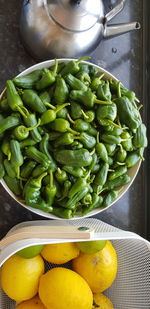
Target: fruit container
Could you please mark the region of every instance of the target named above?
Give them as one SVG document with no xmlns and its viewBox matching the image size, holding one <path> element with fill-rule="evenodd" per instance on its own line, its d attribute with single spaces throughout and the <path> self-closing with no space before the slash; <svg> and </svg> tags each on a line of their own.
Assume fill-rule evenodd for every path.
<svg viewBox="0 0 150 309">
<path fill-rule="evenodd" d="M 76 220 L 72 221 L 64 220 L 38 221 L 26 222 L 19 224 L 12 228 L 6 236 L 0 241 L 0 268 L 6 260 L 18 251 L 24 248 L 35 245 L 83 241 L 100 240 L 110 240 L 112 243 L 117 253 L 118 259 L 118 269 L 116 279 L 109 289 L 108 289 L 103 293 L 110 298 L 113 304 L 115 309 L 150 309 L 150 243 L 135 233 L 121 230 L 96 219 L 92 219 L 88 219 Z M 2 290 L 0 290 L 0 308 L 5 309 L 14 309 L 16 304 L 16 303 L 8 298 Z M 46 262 L 46 270 L 56 266 Z M 68 262 L 65 267 L 70 267 Z"/>
</svg>

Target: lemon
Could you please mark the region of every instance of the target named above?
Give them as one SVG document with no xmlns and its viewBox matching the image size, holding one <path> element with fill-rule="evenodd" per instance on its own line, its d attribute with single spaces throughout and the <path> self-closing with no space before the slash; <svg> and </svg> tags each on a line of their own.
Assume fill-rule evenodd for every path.
<svg viewBox="0 0 150 309">
<path fill-rule="evenodd" d="M 38 290 L 38 285 L 40 276 L 43 274 L 44 270 L 44 262 L 41 256 L 37 256 L 31 259 L 25 259 L 19 256 L 15 255 L 14 255 L 8 259 L 3 265 L 1 269 L 1 284 L 2 288 L 7 295 L 12 299 L 18 302 L 19 302 L 30 299 L 36 295 Z"/>
<path fill-rule="evenodd" d="M 46 308 L 42 303 L 38 296 L 35 296 L 35 297 L 29 300 L 23 302 L 16 307 L 16 309 L 46 309 Z"/>
<path fill-rule="evenodd" d="M 67 262 L 73 259 L 78 256 L 80 251 L 79 250 L 75 244 L 76 243 L 61 243 L 59 244 L 55 244 L 45 245 L 44 249 L 41 251 L 41 255 L 42 255 L 44 259 L 51 263 L 58 264 L 62 264 Z"/>
<path fill-rule="evenodd" d="M 103 249 L 106 244 L 106 240 L 98 240 L 96 241 L 89 241 L 77 242 L 76 244 L 77 246 L 80 250 L 81 251 L 88 254 L 92 254 L 97 252 Z"/>
<path fill-rule="evenodd" d="M 25 248 L 17 252 L 16 254 L 24 258 L 32 258 L 40 254 L 41 251 L 44 247 L 44 245 L 34 245 L 36 246 L 31 246 L 27 248 Z"/>
<path fill-rule="evenodd" d="M 76 309 L 92 309 L 93 300 L 93 296 L 90 288 L 85 280 L 79 275 L 73 271 L 69 269 L 61 267 L 57 267 L 52 269 L 45 274 L 41 276 L 39 286 L 39 295 L 42 302 L 46 307 L 48 309 L 69 309 L 67 308 Z"/>
<path fill-rule="evenodd" d="M 95 294 L 93 295 L 94 299 L 94 302 L 93 309 L 114 309 L 114 307 L 112 303 L 108 297 L 107 297 L 101 293 L 97 294 Z"/>
<path fill-rule="evenodd" d="M 115 249 L 110 241 L 107 241 L 107 242 L 104 248 L 98 252 L 93 254 L 86 254 L 81 252 L 79 256 L 72 261 L 73 269 L 78 273 L 86 280 L 90 287 L 93 292 L 96 293 L 102 292 L 111 286 L 111 285 L 115 279 L 117 271 L 117 255 Z"/>
</svg>

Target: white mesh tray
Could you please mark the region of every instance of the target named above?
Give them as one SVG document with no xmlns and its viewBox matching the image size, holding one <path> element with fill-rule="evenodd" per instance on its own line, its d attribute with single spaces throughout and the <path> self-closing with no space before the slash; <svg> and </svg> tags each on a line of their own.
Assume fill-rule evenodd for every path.
<svg viewBox="0 0 150 309">
<path fill-rule="evenodd" d="M 0 243 L 0 266 L 12 255 L 19 250 L 26 247 L 36 244 L 58 243 L 62 242 L 86 241 L 98 239 L 107 239 L 111 240 L 117 252 L 118 258 L 118 270 L 116 279 L 112 285 L 104 294 L 110 298 L 114 305 L 115 309 L 150 309 L 150 243 L 136 234 L 120 230 L 100 221 L 96 219 L 85 219 L 81 220 L 75 220 L 70 222 L 66 221 L 37 221 L 21 223 L 13 228 Z M 38 231 L 43 233 L 44 227 L 50 228 L 50 235 L 53 229 L 58 232 L 62 229 L 67 231 L 71 238 L 67 237 L 67 233 L 62 232 L 63 238 L 43 238 L 42 234 L 39 239 L 31 234 L 37 226 L 38 226 Z M 15 309 L 15 302 L 11 301 L 0 289 L 0 309 Z M 17 234 L 26 229 L 30 232 L 29 239 L 18 240 L 7 245 L 4 241 Z M 87 227 L 90 229 L 79 233 L 78 227 Z M 48 269 L 54 267 L 52 264 L 46 263 L 46 268 Z M 65 266 L 70 268 L 70 263 L 66 263 Z M 70 233 L 72 227 L 74 233 Z M 58 237 L 58 235 L 54 237 Z"/>
</svg>

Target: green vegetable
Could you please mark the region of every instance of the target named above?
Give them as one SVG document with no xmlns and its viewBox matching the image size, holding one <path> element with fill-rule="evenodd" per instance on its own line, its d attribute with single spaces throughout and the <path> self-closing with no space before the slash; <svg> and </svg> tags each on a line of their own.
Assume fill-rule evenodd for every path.
<svg viewBox="0 0 150 309">
<path fill-rule="evenodd" d="M 126 175 L 128 174 L 124 174 L 118 177 L 113 180 L 110 180 L 105 183 L 105 187 L 109 190 L 111 190 L 115 188 L 116 187 L 121 186 L 119 185 L 124 185 L 130 182 L 131 180 L 130 176 Z"/>
<path fill-rule="evenodd" d="M 1 134 L 7 130 L 15 127 L 20 124 L 20 119 L 18 115 L 19 114 L 11 114 L 11 115 L 7 117 L 2 119 L 1 121 L 0 119 L 0 134 Z"/>
<path fill-rule="evenodd" d="M 26 156 L 29 158 L 33 159 L 37 162 L 41 164 L 46 168 L 48 168 L 51 162 L 50 161 L 47 155 L 43 153 L 36 149 L 36 147 L 32 146 L 30 146 L 26 148 Z"/>
<path fill-rule="evenodd" d="M 83 175 L 83 169 L 79 167 L 74 167 L 66 165 L 64 165 L 63 167 L 63 171 L 64 170 L 68 173 L 76 177 L 82 177 Z"/>
<path fill-rule="evenodd" d="M 40 142 L 42 138 L 39 132 L 38 127 L 41 124 L 39 123 L 41 122 L 37 121 L 36 116 L 33 112 L 32 114 L 29 114 L 24 120 L 24 121 L 27 126 L 27 127 L 31 127 L 32 129 L 30 133 L 32 138 L 33 138 L 34 141 L 39 142 Z"/>
<path fill-rule="evenodd" d="M 11 164 L 14 168 L 16 172 L 17 178 L 20 178 L 20 166 L 23 164 L 24 160 L 21 150 L 19 142 L 16 140 L 12 140 L 10 141 L 11 157 Z"/>
<path fill-rule="evenodd" d="M 118 190 L 110 190 L 112 191 L 108 192 L 106 196 L 105 196 L 103 201 L 102 206 L 105 207 L 109 206 L 118 196 L 120 191 Z"/>
<path fill-rule="evenodd" d="M 23 102 L 16 89 L 12 81 L 11 80 L 7 80 L 6 84 L 6 88 L 7 98 L 8 104 L 13 111 L 21 113 L 22 116 L 26 117 L 28 114 L 29 113 L 27 109 L 24 107 Z"/>
<path fill-rule="evenodd" d="M 143 147 L 141 148 L 143 148 L 147 147 L 148 143 L 146 133 L 146 127 L 143 123 L 141 124 L 140 124 L 136 131 L 136 132 L 133 139 L 133 144 L 136 149 L 139 148 Z"/>
<path fill-rule="evenodd" d="M 69 92 L 68 87 L 65 81 L 61 76 L 57 76 L 56 81 L 56 86 L 54 92 L 54 99 L 56 104 L 62 104 L 67 101 L 67 99 Z"/>
<path fill-rule="evenodd" d="M 78 90 L 86 91 L 87 90 L 87 86 L 80 80 L 71 74 L 67 74 L 65 77 L 65 79 L 67 83 L 67 85 L 68 83 L 70 87 L 75 90 L 75 89 Z"/>
<path fill-rule="evenodd" d="M 36 82 L 36 89 L 38 90 L 42 90 L 46 88 L 54 83 L 56 79 L 56 75 L 58 66 L 58 60 L 55 60 L 55 65 L 53 69 L 53 71 L 46 69 L 45 72 L 43 72 L 41 79 Z"/>
<path fill-rule="evenodd" d="M 54 152 L 54 156 L 55 160 L 61 164 L 66 165 L 68 164 L 69 166 L 76 167 L 81 167 L 88 166 L 91 164 L 92 158 L 88 150 L 84 149 L 80 149 L 78 150 L 57 150 L 57 152 Z"/>
<path fill-rule="evenodd" d="M 40 78 L 42 74 L 42 70 L 36 70 L 26 75 L 14 78 L 13 80 L 14 84 L 18 87 L 28 89 L 28 88 L 32 88 L 36 85 L 35 84 Z"/>
<path fill-rule="evenodd" d="M 46 107 L 35 90 L 30 89 L 26 89 L 23 91 L 23 95 L 22 97 L 24 104 L 28 106 L 29 108 L 35 112 L 37 112 L 41 114 L 42 113 L 45 111 L 46 111 Z"/>
<path fill-rule="evenodd" d="M 45 134 L 42 138 L 41 142 L 40 143 L 40 151 L 44 154 L 46 155 L 49 160 L 49 169 L 52 169 L 50 170 L 55 171 L 56 169 L 56 164 L 54 160 L 49 151 L 49 135 L 50 134 L 46 133 Z"/>
<path fill-rule="evenodd" d="M 100 169 L 96 175 L 95 179 L 94 180 L 94 184 L 103 186 L 106 182 L 108 173 L 109 167 L 108 163 L 104 163 L 100 168 Z"/>
<path fill-rule="evenodd" d="M 55 173 L 55 177 L 59 184 L 60 183 L 61 184 L 65 182 L 66 181 L 68 177 L 67 178 L 67 173 L 63 170 L 62 170 L 59 168 L 57 168 L 57 171 Z"/>
<path fill-rule="evenodd" d="M 53 204 L 57 189 L 56 185 L 53 183 L 53 174 L 51 170 L 50 175 L 50 180 L 49 184 L 46 185 L 45 190 L 46 201 L 50 207 L 51 205 L 52 207 L 52 203 Z"/>
<path fill-rule="evenodd" d="M 23 165 L 21 169 L 21 173 L 20 173 L 22 178 L 27 178 L 28 180 L 28 178 L 31 174 L 36 165 L 36 162 L 31 160 L 29 161 L 28 161 L 25 163 Z"/>
<path fill-rule="evenodd" d="M 4 180 L 6 184 L 13 193 L 18 196 L 21 196 L 22 192 L 22 189 L 21 189 L 19 180 L 17 178 L 13 178 L 13 179 L 7 175 L 5 175 L 4 178 Z"/>
</svg>

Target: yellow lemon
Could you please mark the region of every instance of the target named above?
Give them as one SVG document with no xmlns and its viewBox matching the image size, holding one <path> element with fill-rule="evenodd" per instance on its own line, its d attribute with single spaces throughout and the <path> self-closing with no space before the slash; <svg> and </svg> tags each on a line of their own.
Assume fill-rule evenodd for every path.
<svg viewBox="0 0 150 309">
<path fill-rule="evenodd" d="M 44 273 L 44 262 L 41 256 L 37 256 L 31 259 L 25 259 L 17 255 L 14 255 L 8 259 L 3 265 L 1 271 L 1 284 L 2 288 L 7 295 L 12 299 L 18 302 L 24 301 L 29 299 L 33 297 L 37 294 L 39 281 L 40 276 Z"/>
<path fill-rule="evenodd" d="M 93 296 L 90 288 L 85 280 L 79 275 L 72 270 L 61 267 L 57 267 L 52 269 L 45 274 L 41 276 L 39 286 L 39 295 L 42 302 L 46 307 L 48 309 L 69 309 L 67 308 L 76 309 L 92 309 L 93 300 Z"/>
<path fill-rule="evenodd" d="M 115 279 L 117 271 L 117 255 L 115 249 L 110 241 L 107 241 L 107 242 L 104 248 L 98 252 L 93 254 L 89 254 L 81 253 L 78 257 L 74 259 L 72 265 L 73 265 L 73 269 L 78 273 L 86 280 L 90 287 L 93 292 L 96 293 L 102 292 L 111 286 L 111 285 Z"/>
<path fill-rule="evenodd" d="M 54 244 L 46 245 L 42 251 L 41 254 L 45 260 L 46 260 L 51 263 L 58 264 L 62 264 L 67 262 L 75 258 L 79 255 L 79 251 L 80 252 L 75 243 L 62 243 L 58 244 Z"/>
<path fill-rule="evenodd" d="M 107 297 L 101 293 L 97 294 L 95 294 L 93 295 L 94 301 L 93 309 L 114 309 L 114 307 L 112 303 L 108 297 Z"/>
<path fill-rule="evenodd" d="M 46 308 L 42 303 L 38 296 L 35 296 L 35 297 L 29 300 L 23 302 L 16 307 L 16 309 L 46 309 Z"/>
</svg>

